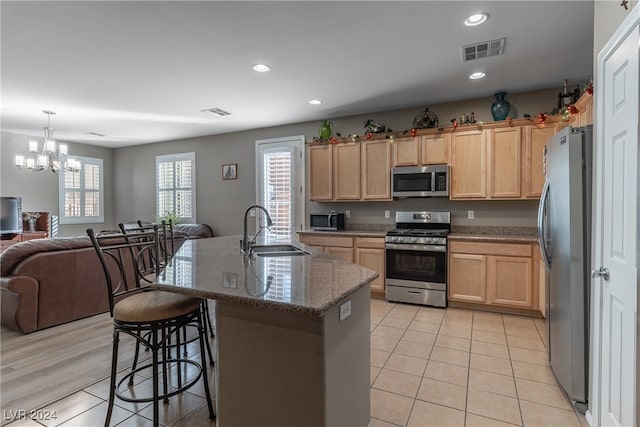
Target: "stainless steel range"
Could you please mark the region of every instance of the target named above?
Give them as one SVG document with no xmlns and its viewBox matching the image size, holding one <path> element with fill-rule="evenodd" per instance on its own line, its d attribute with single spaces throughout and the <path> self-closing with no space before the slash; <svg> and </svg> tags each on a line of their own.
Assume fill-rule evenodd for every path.
<svg viewBox="0 0 640 427">
<path fill-rule="evenodd" d="M 385 290 L 387 300 L 442 307 L 447 307 L 447 236 L 451 230 L 450 217 L 450 212 L 435 212 L 422 211 L 418 212 L 396 212 L 396 228 L 388 232 L 385 237 L 386 247 L 386 269 Z"/>
</svg>

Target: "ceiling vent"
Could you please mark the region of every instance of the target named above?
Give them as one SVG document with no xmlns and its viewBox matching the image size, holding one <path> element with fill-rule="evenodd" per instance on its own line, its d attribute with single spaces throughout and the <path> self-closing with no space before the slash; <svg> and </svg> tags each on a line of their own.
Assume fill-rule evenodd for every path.
<svg viewBox="0 0 640 427">
<path fill-rule="evenodd" d="M 462 47 L 463 62 L 465 62 L 487 57 L 496 56 L 503 54 L 505 41 L 505 37 L 500 39 L 483 42 L 465 46 Z"/>
<path fill-rule="evenodd" d="M 85 135 L 98 137 L 102 137 L 106 136 L 105 134 L 101 134 L 96 132 L 85 132 Z"/>
<path fill-rule="evenodd" d="M 208 112 L 215 115 L 220 117 L 230 115 L 231 113 L 227 111 L 221 109 L 217 107 L 212 107 L 214 108 L 204 109 L 200 111 L 203 112 Z"/>
</svg>

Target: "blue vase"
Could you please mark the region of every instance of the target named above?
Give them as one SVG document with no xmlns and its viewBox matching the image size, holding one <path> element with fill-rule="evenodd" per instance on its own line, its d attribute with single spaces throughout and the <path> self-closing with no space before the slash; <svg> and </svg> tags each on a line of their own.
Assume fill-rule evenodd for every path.
<svg viewBox="0 0 640 427">
<path fill-rule="evenodd" d="M 492 104 L 491 109 L 492 116 L 495 121 L 504 120 L 508 115 L 510 108 L 510 103 L 504 97 L 508 94 L 505 92 L 499 92 L 495 93 L 496 101 Z"/>
</svg>

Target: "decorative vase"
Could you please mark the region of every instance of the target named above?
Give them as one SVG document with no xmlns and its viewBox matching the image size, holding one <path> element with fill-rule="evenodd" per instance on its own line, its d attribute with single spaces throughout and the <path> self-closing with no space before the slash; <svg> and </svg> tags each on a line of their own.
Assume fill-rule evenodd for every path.
<svg viewBox="0 0 640 427">
<path fill-rule="evenodd" d="M 499 92 L 495 93 L 496 101 L 492 104 L 491 108 L 491 112 L 494 120 L 497 121 L 504 120 L 508 115 L 510 108 L 510 104 L 505 98 L 508 92 Z"/>
<path fill-rule="evenodd" d="M 319 138 L 321 141 L 325 141 L 329 139 L 331 136 L 332 132 L 331 128 L 331 124 L 328 120 L 323 120 L 321 123 L 319 130 Z"/>
</svg>

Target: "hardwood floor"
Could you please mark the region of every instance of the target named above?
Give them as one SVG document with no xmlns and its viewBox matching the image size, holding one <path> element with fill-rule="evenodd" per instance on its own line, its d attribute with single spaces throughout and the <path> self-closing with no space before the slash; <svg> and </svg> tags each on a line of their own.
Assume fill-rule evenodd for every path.
<svg viewBox="0 0 640 427">
<path fill-rule="evenodd" d="M 36 409 L 60 399 L 109 376 L 110 371 L 113 324 L 108 312 L 77 321 L 35 332 L 27 335 L 2 327 L 0 333 L 0 392 L 1 400 L 0 409 L 4 415 L 10 411 Z M 119 368 L 129 365 L 132 359 L 134 347 L 133 340 L 123 334 L 121 336 Z M 142 352 L 143 359 L 148 356 Z"/>
</svg>

